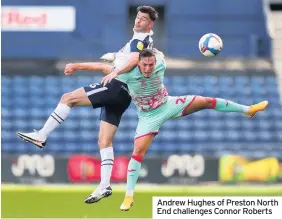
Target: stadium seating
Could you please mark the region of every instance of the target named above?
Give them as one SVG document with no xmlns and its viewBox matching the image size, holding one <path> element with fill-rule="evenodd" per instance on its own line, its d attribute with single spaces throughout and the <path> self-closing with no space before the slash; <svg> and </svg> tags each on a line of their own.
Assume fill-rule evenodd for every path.
<svg viewBox="0 0 282 219">
<path fill-rule="evenodd" d="M 200 153 L 206 155 L 212 155 L 219 156 L 226 153 L 238 153 L 244 155 L 260 157 L 273 155 L 282 157 L 282 114 L 280 100 L 277 88 L 276 79 L 273 75 L 265 76 L 212 76 L 208 75 L 198 76 L 167 76 L 165 82 L 170 95 L 194 94 L 219 97 L 229 99 L 244 104 L 251 104 L 266 99 L 270 101 L 269 108 L 252 119 L 236 113 L 222 113 L 211 110 L 205 110 L 184 118 L 169 121 L 164 124 L 148 152 L 149 154 L 179 152 Z M 17 76 L 2 76 L 2 150 L 3 154 L 30 152 L 63 154 L 80 152 L 93 154 L 98 152 L 97 142 L 100 110 L 94 110 L 90 107 L 73 108 L 67 121 L 49 136 L 46 149 L 41 150 L 19 139 L 16 135 L 17 131 L 27 132 L 35 129 L 39 129 L 56 106 L 62 94 L 91 82 L 99 81 L 100 77 L 80 76 L 75 80 L 69 77 L 48 76 L 44 77 L 34 76 L 27 77 Z M 114 142 L 116 154 L 131 153 L 133 146 L 133 139 L 137 123 L 137 119 L 135 107 L 133 103 L 124 115 Z"/>
</svg>

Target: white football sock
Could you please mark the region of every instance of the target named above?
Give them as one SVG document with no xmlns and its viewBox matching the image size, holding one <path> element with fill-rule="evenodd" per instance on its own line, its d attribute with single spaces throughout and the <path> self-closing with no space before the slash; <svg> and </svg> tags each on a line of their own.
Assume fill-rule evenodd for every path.
<svg viewBox="0 0 282 219">
<path fill-rule="evenodd" d="M 41 130 L 39 132 L 40 136 L 41 136 L 46 139 L 51 132 L 67 118 L 71 109 L 68 105 L 60 103 L 59 103 L 55 110 L 53 112 L 48 119 Z"/>
<path fill-rule="evenodd" d="M 110 182 L 112 171 L 113 164 L 114 160 L 114 156 L 113 147 L 111 146 L 112 147 L 107 147 L 103 149 L 100 150 L 101 160 L 101 185 L 104 189 L 105 188 L 109 186 L 110 186 Z"/>
<path fill-rule="evenodd" d="M 249 113 L 250 111 L 250 106 L 242 106 L 244 114 L 245 113 Z"/>
</svg>

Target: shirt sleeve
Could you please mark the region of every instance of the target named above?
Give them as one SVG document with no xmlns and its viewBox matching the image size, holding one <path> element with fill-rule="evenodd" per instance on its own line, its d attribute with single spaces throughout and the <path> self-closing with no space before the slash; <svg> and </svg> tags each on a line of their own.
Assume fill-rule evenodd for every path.
<svg viewBox="0 0 282 219">
<path fill-rule="evenodd" d="M 145 47 L 144 42 L 140 40 L 136 39 L 135 39 L 131 41 L 130 46 L 130 52 L 138 52 L 142 51 Z"/>
</svg>

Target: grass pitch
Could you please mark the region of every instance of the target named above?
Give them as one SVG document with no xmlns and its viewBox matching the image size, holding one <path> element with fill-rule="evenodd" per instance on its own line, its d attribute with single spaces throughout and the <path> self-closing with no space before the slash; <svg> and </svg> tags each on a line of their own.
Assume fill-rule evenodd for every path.
<svg viewBox="0 0 282 219">
<path fill-rule="evenodd" d="M 282 185 L 250 186 L 171 186 L 149 185 L 141 185 L 137 186 L 134 198 L 135 202 L 133 207 L 127 212 L 121 212 L 119 208 L 124 196 L 124 185 L 113 186 L 113 195 L 95 204 L 88 205 L 84 203 L 84 199 L 91 193 L 95 186 L 85 185 L 86 186 L 72 185 L 66 185 L 62 186 L 58 185 L 2 185 L 1 192 L 2 198 L 1 202 L 2 214 L 2 218 L 152 218 L 152 197 L 155 196 L 240 196 L 282 196 Z"/>
</svg>

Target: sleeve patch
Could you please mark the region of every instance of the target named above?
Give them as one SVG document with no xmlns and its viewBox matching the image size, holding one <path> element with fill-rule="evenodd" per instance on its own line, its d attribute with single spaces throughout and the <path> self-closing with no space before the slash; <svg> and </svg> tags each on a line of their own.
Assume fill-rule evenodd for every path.
<svg viewBox="0 0 282 219">
<path fill-rule="evenodd" d="M 144 42 L 140 41 L 136 39 L 134 40 L 132 40 L 130 44 L 130 52 L 138 52 L 142 51 L 145 47 Z"/>
<path fill-rule="evenodd" d="M 143 51 L 144 46 L 143 42 L 139 41 L 137 44 L 137 49 L 141 51 L 142 49 Z"/>
</svg>

